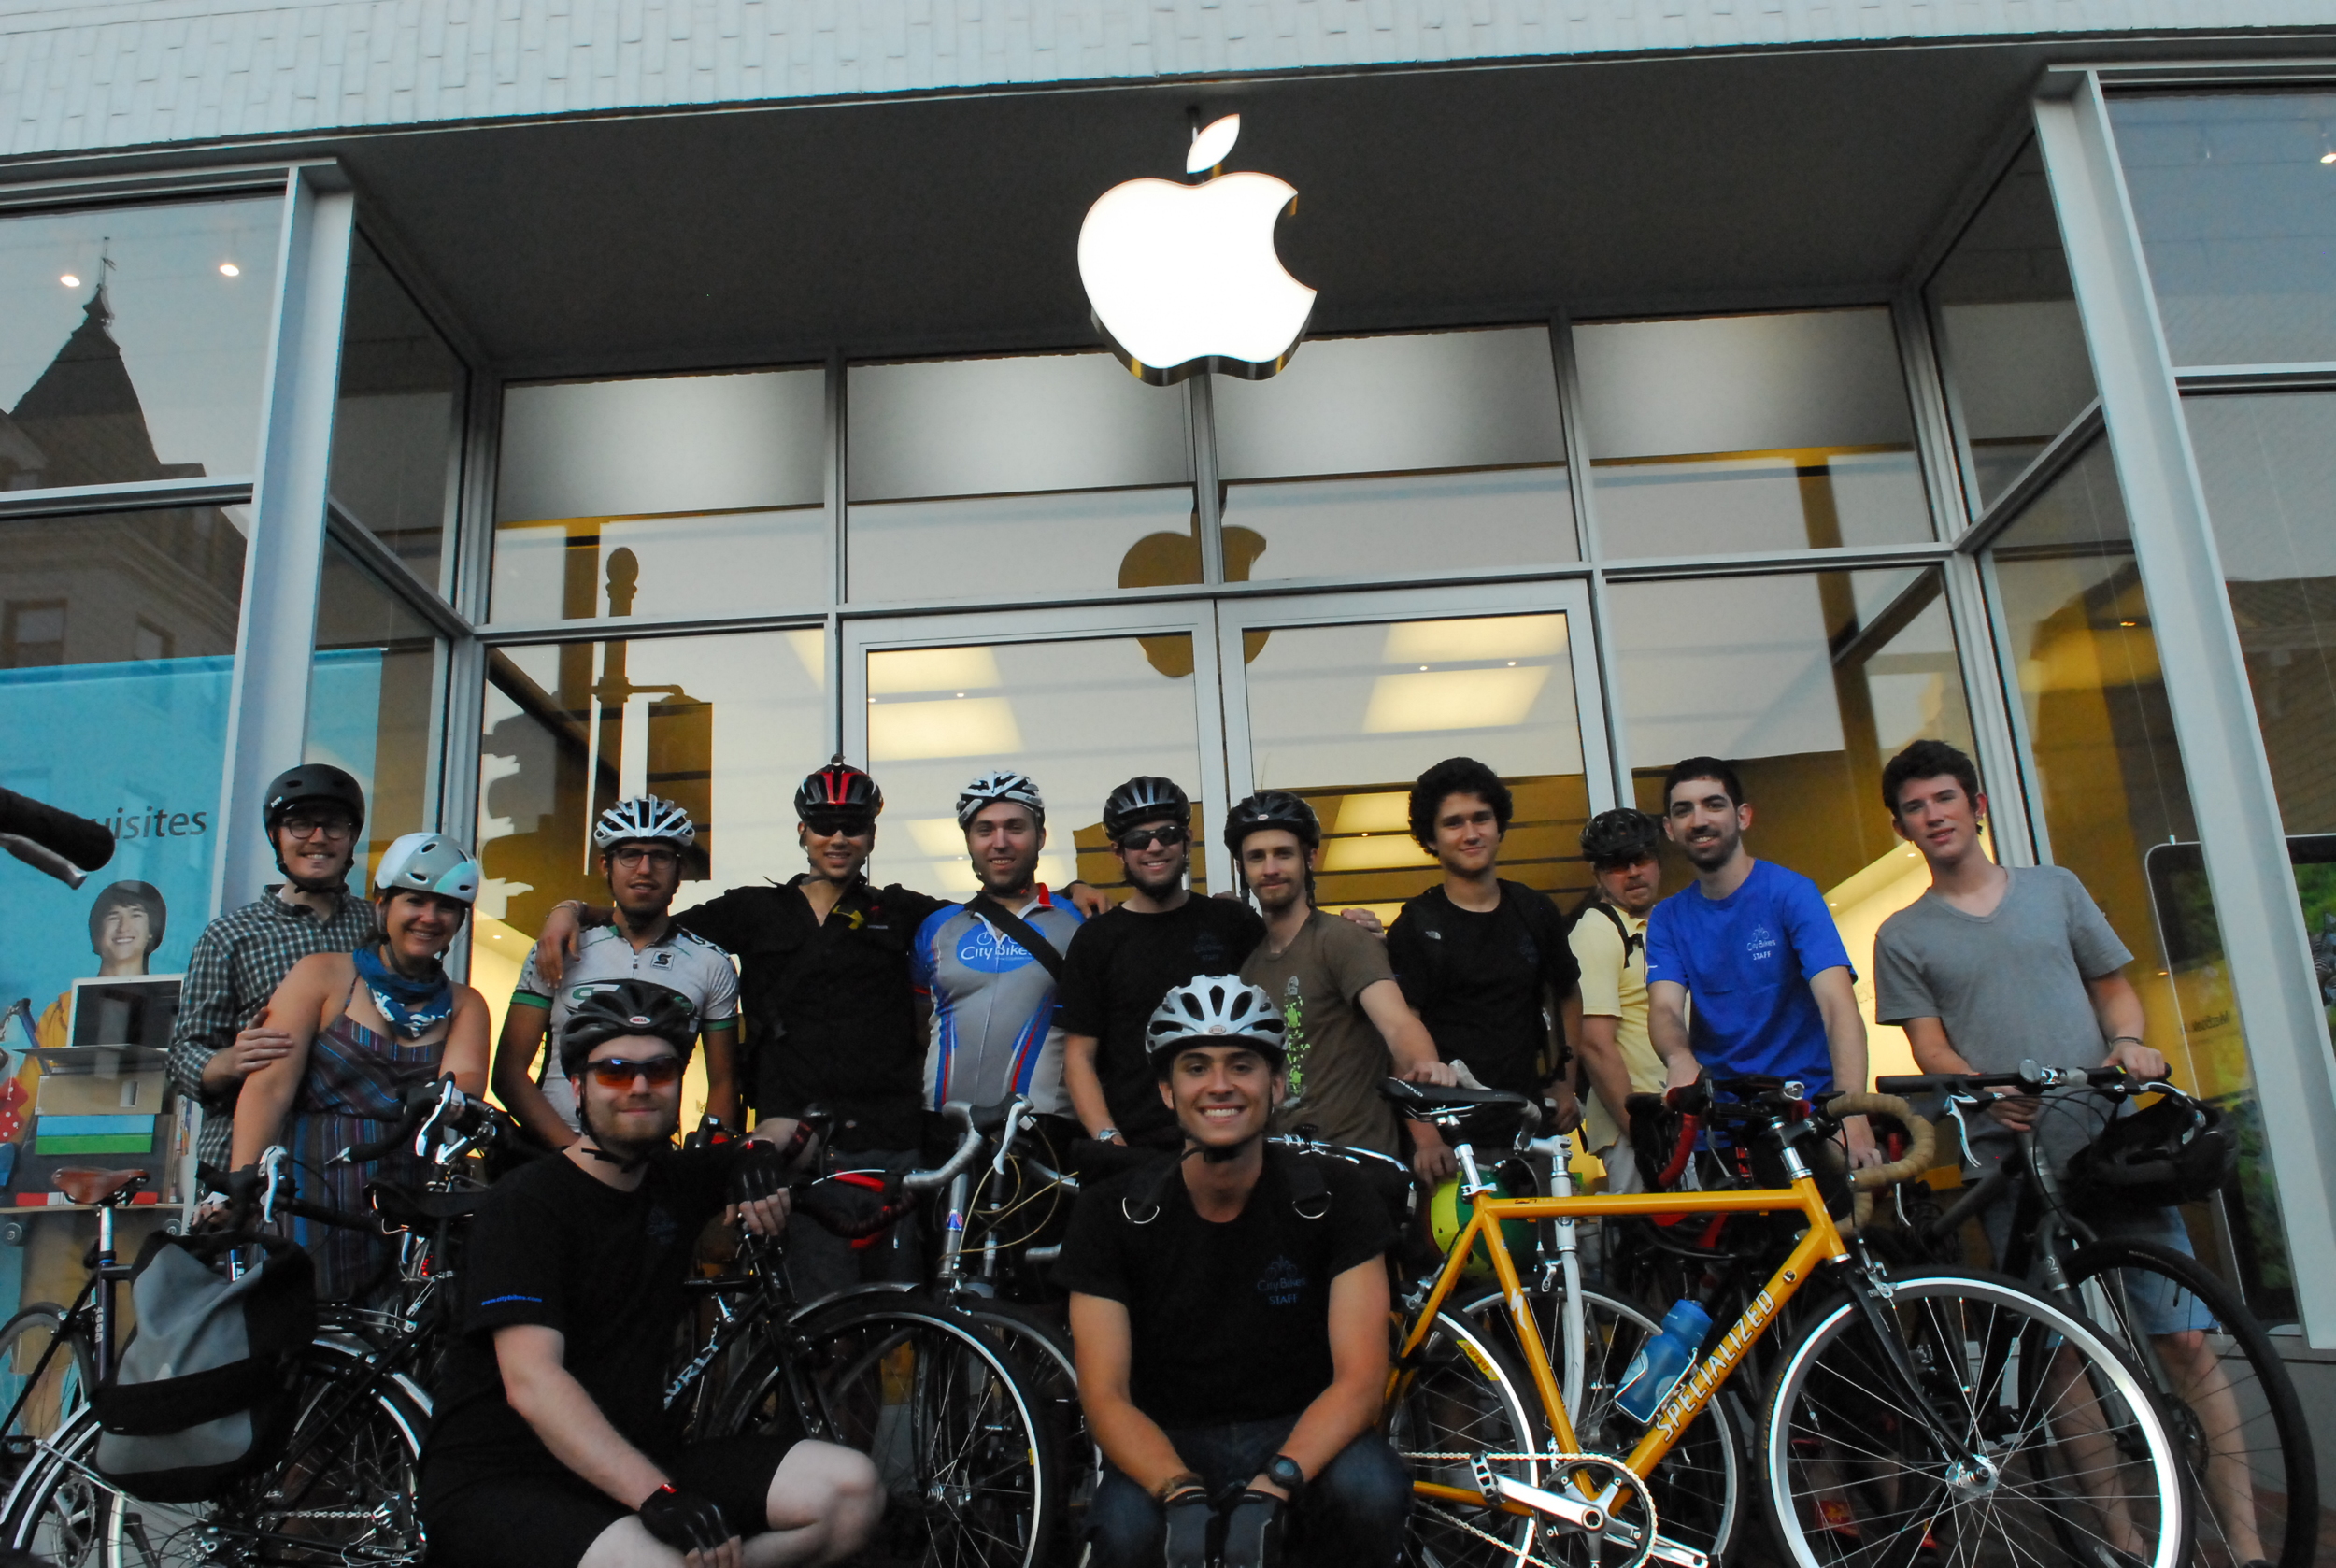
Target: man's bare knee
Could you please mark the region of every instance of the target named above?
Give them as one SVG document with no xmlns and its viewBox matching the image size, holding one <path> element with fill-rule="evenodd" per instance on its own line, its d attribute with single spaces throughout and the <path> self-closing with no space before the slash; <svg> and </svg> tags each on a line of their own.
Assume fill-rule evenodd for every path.
<svg viewBox="0 0 2336 1568">
<path fill-rule="evenodd" d="M 773 1477 L 766 1499 L 767 1520 L 774 1530 L 821 1530 L 820 1557 L 829 1561 L 846 1556 L 864 1546 L 881 1516 L 885 1501 L 880 1477 L 869 1457 L 854 1449 L 818 1441 L 802 1441 L 790 1449 Z"/>
<path fill-rule="evenodd" d="M 580 1561 L 577 1568 L 682 1568 L 682 1553 L 656 1540 L 634 1515 L 613 1521 L 596 1537 Z"/>
</svg>

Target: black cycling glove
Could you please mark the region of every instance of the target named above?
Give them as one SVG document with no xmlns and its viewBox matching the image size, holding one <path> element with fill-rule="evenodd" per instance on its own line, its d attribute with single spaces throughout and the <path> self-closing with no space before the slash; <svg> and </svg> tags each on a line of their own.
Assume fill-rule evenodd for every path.
<svg viewBox="0 0 2336 1568">
<path fill-rule="evenodd" d="M 1195 1484 L 1171 1493 L 1162 1504 L 1165 1520 L 1165 1568 L 1208 1568 L 1210 1561 L 1210 1533 L 1218 1515 L 1204 1489 Z"/>
<path fill-rule="evenodd" d="M 769 1198 L 786 1190 L 788 1183 L 785 1157 L 777 1147 L 766 1140 L 748 1139 L 737 1147 L 730 1177 L 729 1202 L 740 1204 Z"/>
<path fill-rule="evenodd" d="M 1285 1501 L 1270 1492 L 1246 1490 L 1226 1513 L 1221 1561 L 1222 1568 L 1279 1568 L 1285 1516 Z"/>
<path fill-rule="evenodd" d="M 720 1547 L 736 1533 L 728 1525 L 718 1504 L 703 1495 L 679 1491 L 667 1483 L 644 1501 L 637 1511 L 642 1524 L 656 1540 L 684 1553 L 692 1550 L 709 1553 Z"/>
</svg>

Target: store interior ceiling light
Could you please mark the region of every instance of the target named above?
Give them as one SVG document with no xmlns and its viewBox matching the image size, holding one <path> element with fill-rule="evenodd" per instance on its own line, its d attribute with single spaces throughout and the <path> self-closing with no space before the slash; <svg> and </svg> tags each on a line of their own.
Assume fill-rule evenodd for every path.
<svg viewBox="0 0 2336 1568">
<path fill-rule="evenodd" d="M 1332 831 L 1337 834 L 1408 833 L 1408 794 L 1405 791 L 1352 793 L 1344 796 L 1335 816 Z"/>
<path fill-rule="evenodd" d="M 1389 626 L 1382 657 L 1385 664 L 1445 664 L 1552 657 L 1562 654 L 1567 647 L 1566 616 L 1560 613 L 1396 622 Z"/>
<path fill-rule="evenodd" d="M 919 850 L 938 862 L 963 856 L 965 852 L 964 835 L 953 817 L 910 819 L 905 825 Z"/>
<path fill-rule="evenodd" d="M 868 689 L 872 695 L 961 691 L 971 689 L 992 689 L 1004 684 L 993 651 L 986 646 L 876 651 L 868 654 Z"/>
<path fill-rule="evenodd" d="M 232 278 L 240 276 L 240 267 L 234 263 L 221 263 L 218 269 L 221 276 Z"/>
<path fill-rule="evenodd" d="M 68 288 L 78 288 L 80 283 L 79 278 L 76 275 L 68 273 L 60 276 L 59 280 L 62 285 Z"/>
<path fill-rule="evenodd" d="M 1024 749 L 1012 705 L 1003 697 L 882 703 L 868 710 L 870 764 L 889 762 L 962 757 L 1009 756 Z"/>
<path fill-rule="evenodd" d="M 1366 734 L 1406 733 L 1511 727 L 1525 721 L 1549 673 L 1546 664 L 1527 667 L 1453 670 L 1383 676 L 1374 683 L 1362 727 Z"/>
</svg>

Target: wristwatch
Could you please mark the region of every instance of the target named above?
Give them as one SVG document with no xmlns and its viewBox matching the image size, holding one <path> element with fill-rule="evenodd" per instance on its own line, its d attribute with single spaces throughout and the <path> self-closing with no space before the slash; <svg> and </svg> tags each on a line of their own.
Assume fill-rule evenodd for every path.
<svg viewBox="0 0 2336 1568">
<path fill-rule="evenodd" d="M 1093 1141 L 1100 1143 L 1110 1143 L 1120 1135 L 1117 1127 L 1106 1127 L 1097 1131 L 1093 1135 Z"/>
<path fill-rule="evenodd" d="M 1265 1468 L 1264 1473 L 1268 1479 L 1280 1488 L 1294 1501 L 1301 1495 L 1306 1484 L 1305 1474 L 1298 1462 L 1285 1454 L 1277 1454 Z"/>
</svg>

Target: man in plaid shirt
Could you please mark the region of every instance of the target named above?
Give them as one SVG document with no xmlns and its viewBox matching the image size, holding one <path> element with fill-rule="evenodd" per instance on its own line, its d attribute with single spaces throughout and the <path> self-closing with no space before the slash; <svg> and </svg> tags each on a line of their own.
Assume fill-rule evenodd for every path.
<svg viewBox="0 0 2336 1568">
<path fill-rule="evenodd" d="M 254 1027 L 278 983 L 300 959 L 316 953 L 348 953 L 376 936 L 374 906 L 346 886 L 365 812 L 362 788 L 349 773 L 323 763 L 290 768 L 271 783 L 265 798 L 265 825 L 286 881 L 270 887 L 262 898 L 212 920 L 198 937 L 187 967 L 167 1066 L 172 1086 L 205 1107 L 197 1158 L 223 1171 L 229 1167 L 235 1104 L 246 1076 L 289 1051 L 292 1038 L 280 1029 Z"/>
</svg>

